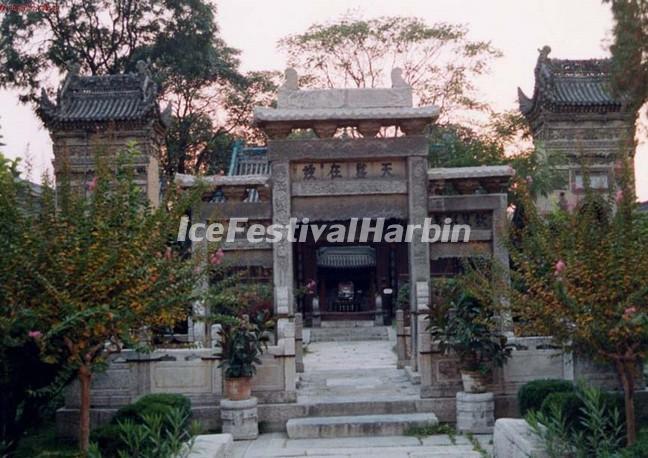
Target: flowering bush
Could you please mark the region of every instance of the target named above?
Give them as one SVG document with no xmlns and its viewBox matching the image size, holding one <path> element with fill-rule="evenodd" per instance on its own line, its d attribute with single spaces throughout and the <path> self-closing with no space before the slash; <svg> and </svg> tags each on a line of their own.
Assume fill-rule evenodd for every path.
<svg viewBox="0 0 648 458">
<path fill-rule="evenodd" d="M 12 265 L 7 266 L 15 281 L 3 285 L 4 295 L 15 309 L 33 318 L 34 323 L 24 330 L 24 338 L 38 345 L 44 362 L 64 365 L 75 370 L 81 386 L 80 445 L 83 452 L 88 450 L 90 387 L 93 370 L 103 366 L 109 353 L 118 351 L 125 345 L 139 347 L 143 344 L 142 331 L 155 326 L 170 326 L 187 316 L 197 280 L 192 261 L 183 259 L 169 243 L 176 231 L 179 218 L 193 202 L 193 196 L 177 196 L 171 191 L 168 197 L 173 202 L 166 202 L 158 209 L 149 208 L 146 198 L 133 179 L 131 157 L 139 153 L 131 149 L 110 166 L 97 158 L 97 176 L 87 185 L 87 195 L 82 195 L 63 177 L 56 190 L 56 198 L 53 190 L 46 186 L 36 212 L 29 219 L 19 250 L 15 250 Z"/>
<path fill-rule="evenodd" d="M 642 216 L 637 213 L 633 188 L 628 167 L 626 168 L 619 192 L 611 194 L 607 198 L 587 188 L 579 207 L 573 211 L 561 210 L 545 218 L 538 215 L 530 199 L 525 203 L 526 217 L 522 228 L 512 233 L 516 245 L 512 252 L 514 289 L 512 299 L 519 319 L 518 324 L 522 331 L 542 335 L 553 335 L 556 340 L 578 352 L 613 365 L 623 385 L 627 426 L 627 440 L 630 445 L 635 441 L 634 389 L 639 367 L 648 352 L 648 233 Z"/>
</svg>

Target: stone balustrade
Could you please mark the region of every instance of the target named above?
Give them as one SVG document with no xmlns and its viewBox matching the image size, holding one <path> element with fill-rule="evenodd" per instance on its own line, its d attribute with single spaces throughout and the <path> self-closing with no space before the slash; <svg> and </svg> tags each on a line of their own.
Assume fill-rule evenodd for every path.
<svg viewBox="0 0 648 458">
<path fill-rule="evenodd" d="M 205 429 L 213 429 L 220 426 L 219 403 L 223 396 L 223 370 L 220 366 L 221 356 L 218 349 L 199 348 L 193 349 L 159 349 L 149 354 L 138 353 L 132 350 L 125 350 L 109 357 L 107 370 L 94 375 L 91 388 L 91 422 L 93 428 L 109 421 L 120 407 L 127 405 L 148 394 L 165 393 L 181 394 L 191 399 L 194 418 L 200 421 Z M 252 382 L 253 395 L 263 404 L 289 403 L 296 401 L 295 345 L 294 324 L 287 319 L 279 319 L 277 325 L 277 341 L 275 345 L 270 345 L 261 358 L 262 362 Z M 65 405 L 57 413 L 57 433 L 64 437 L 77 437 L 80 401 L 79 384 L 75 380 L 65 391 Z"/>
</svg>

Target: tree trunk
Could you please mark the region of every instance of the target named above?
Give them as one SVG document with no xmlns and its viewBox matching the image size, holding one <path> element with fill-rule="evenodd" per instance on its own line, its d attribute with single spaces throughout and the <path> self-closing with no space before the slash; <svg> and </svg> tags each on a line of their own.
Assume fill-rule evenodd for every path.
<svg viewBox="0 0 648 458">
<path fill-rule="evenodd" d="M 628 446 L 633 445 L 636 441 L 636 424 L 634 402 L 634 396 L 635 374 L 633 362 L 617 361 L 616 365 L 623 386 L 624 394 L 625 414 L 626 420 L 627 444 Z"/>
<path fill-rule="evenodd" d="M 86 456 L 89 448 L 90 422 L 90 390 L 92 374 L 90 366 L 86 365 L 82 365 L 79 369 L 80 393 L 80 412 L 79 435 L 79 446 L 83 456 Z"/>
</svg>

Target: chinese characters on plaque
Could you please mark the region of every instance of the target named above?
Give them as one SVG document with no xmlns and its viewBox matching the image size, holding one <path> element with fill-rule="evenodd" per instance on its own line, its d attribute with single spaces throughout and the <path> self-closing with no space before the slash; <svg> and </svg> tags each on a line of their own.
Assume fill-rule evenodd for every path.
<svg viewBox="0 0 648 458">
<path fill-rule="evenodd" d="M 386 159 L 378 161 L 371 160 L 365 161 L 348 161 L 307 162 L 295 163 L 292 164 L 292 177 L 293 181 L 315 181 L 344 179 L 349 180 L 376 179 L 382 179 L 405 178 L 405 162 L 398 159 Z"/>
</svg>

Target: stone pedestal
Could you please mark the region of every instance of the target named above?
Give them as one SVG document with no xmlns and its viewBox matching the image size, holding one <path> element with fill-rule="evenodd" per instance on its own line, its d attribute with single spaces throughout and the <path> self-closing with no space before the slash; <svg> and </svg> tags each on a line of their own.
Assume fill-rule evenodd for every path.
<svg viewBox="0 0 648 458">
<path fill-rule="evenodd" d="M 494 400 L 494 393 L 490 392 L 484 393 L 474 393 L 458 392 L 456 395 L 456 408 L 457 430 L 462 433 L 467 432 L 479 434 L 489 434 L 493 432 L 494 422 L 494 409 L 495 405 Z"/>
<path fill-rule="evenodd" d="M 258 423 L 258 419 L 257 398 L 253 397 L 249 399 L 240 401 L 235 401 L 224 399 L 220 401 L 220 412 L 222 423 L 222 432 L 226 434 L 231 434 L 235 440 L 248 440 L 255 439 L 259 436 Z"/>
</svg>

